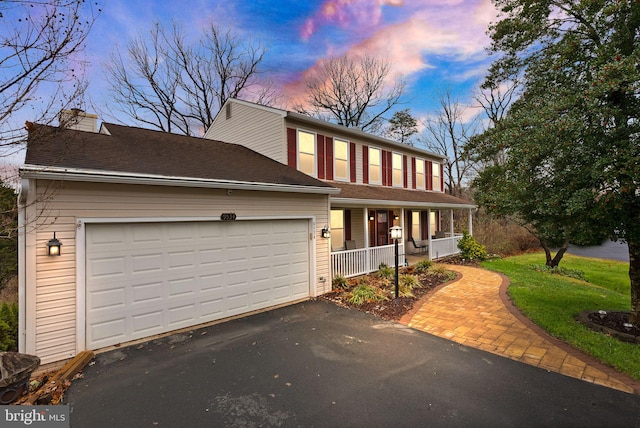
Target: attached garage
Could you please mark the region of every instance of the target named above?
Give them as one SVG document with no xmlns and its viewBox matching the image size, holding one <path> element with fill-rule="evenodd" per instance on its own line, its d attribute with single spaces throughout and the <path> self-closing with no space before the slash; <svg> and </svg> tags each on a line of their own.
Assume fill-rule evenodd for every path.
<svg viewBox="0 0 640 428">
<path fill-rule="evenodd" d="M 127 223 L 88 224 L 86 233 L 86 348 L 95 349 L 299 300 L 310 296 L 309 222 L 304 220 L 270 220 L 272 221 Z"/>
<path fill-rule="evenodd" d="M 155 336 L 318 296 L 331 290 L 329 240 L 322 237 L 322 229 L 329 223 L 330 195 L 338 193 L 339 189 L 239 145 L 104 123 L 98 133 L 30 124 L 25 165 L 21 169 L 22 187 L 19 199 L 19 351 L 39 356 L 43 364 L 65 360 L 86 349 L 97 350 Z M 62 244 L 60 255 L 48 255 L 47 244 L 55 236 Z"/>
</svg>

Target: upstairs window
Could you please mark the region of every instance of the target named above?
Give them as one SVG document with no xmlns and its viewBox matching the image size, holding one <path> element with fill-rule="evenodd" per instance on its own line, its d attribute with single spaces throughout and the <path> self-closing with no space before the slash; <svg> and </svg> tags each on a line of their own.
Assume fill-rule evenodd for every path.
<svg viewBox="0 0 640 428">
<path fill-rule="evenodd" d="M 302 172 L 315 177 L 316 175 L 316 137 L 314 133 L 298 130 L 298 170 Z"/>
<path fill-rule="evenodd" d="M 369 183 L 374 184 L 382 184 L 381 163 L 381 149 L 369 147 Z"/>
<path fill-rule="evenodd" d="M 403 176 L 404 178 L 403 171 L 403 156 L 398 153 L 392 153 L 392 185 L 396 187 L 404 187 Z"/>
<path fill-rule="evenodd" d="M 334 139 L 334 179 L 336 180 L 349 181 L 349 143 L 346 141 L 338 139 Z"/>
<path fill-rule="evenodd" d="M 432 186 L 433 191 L 442 191 L 441 186 L 441 164 L 433 162 L 432 168 L 433 188 Z"/>
<path fill-rule="evenodd" d="M 416 189 L 423 190 L 425 189 L 425 165 L 424 160 L 420 159 L 416 159 L 415 165 L 416 169 L 415 173 L 416 181 L 415 186 L 416 184 Z"/>
</svg>

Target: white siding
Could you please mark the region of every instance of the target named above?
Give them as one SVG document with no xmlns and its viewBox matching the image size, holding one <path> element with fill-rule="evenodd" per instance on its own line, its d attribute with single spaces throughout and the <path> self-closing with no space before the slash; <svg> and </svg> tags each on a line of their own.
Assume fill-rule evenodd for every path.
<svg viewBox="0 0 640 428">
<path fill-rule="evenodd" d="M 220 111 L 210 128 L 205 135 L 206 138 L 242 145 L 284 164 L 287 162 L 286 141 L 286 132 L 282 115 L 257 106 L 253 106 L 231 100 L 227 103 L 230 108 L 230 116 L 227 120 L 226 108 Z"/>
<path fill-rule="evenodd" d="M 83 268 L 84 260 L 76 261 L 76 233 L 81 226 L 78 219 L 193 218 L 197 217 L 219 219 L 220 213 L 233 212 L 241 219 L 261 219 L 295 217 L 315 218 L 315 266 L 310 266 L 316 280 L 311 282 L 313 296 L 330 291 L 330 281 L 319 281 L 320 277 L 329 278 L 329 241 L 320 237 L 321 228 L 328 223 L 329 204 L 327 195 L 314 195 L 234 190 L 230 195 L 224 189 L 203 189 L 67 182 L 55 186 L 49 182 L 37 181 L 38 202 L 27 207 L 27 218 L 34 218 L 38 212 L 36 224 L 27 224 L 26 229 L 35 240 L 27 238 L 25 276 L 28 280 L 26 284 L 26 327 L 25 352 L 38 355 L 46 363 L 72 357 L 81 349 L 76 349 L 76 321 L 77 305 L 76 268 Z M 54 233 L 63 244 L 61 257 L 47 257 L 45 246 Z"/>
</svg>

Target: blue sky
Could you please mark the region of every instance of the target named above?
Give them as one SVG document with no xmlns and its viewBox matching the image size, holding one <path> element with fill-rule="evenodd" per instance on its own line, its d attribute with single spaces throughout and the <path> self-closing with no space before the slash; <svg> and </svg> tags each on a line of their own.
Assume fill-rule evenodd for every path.
<svg viewBox="0 0 640 428">
<path fill-rule="evenodd" d="M 282 108 L 290 107 L 303 89 L 302 78 L 324 58 L 346 54 L 356 58 L 366 54 L 388 59 L 393 64 L 392 75 L 406 80 L 407 86 L 404 108 L 410 108 L 413 116 L 422 117 L 436 110 L 436 93 L 449 86 L 462 103 L 472 104 L 473 93 L 482 79 L 490 61 L 484 49 L 488 46 L 487 25 L 497 16 L 490 0 L 328 0 L 324 1 L 294 0 L 283 1 L 267 0 L 236 1 L 204 0 L 187 1 L 163 0 L 132 1 L 128 0 L 107 0 L 100 4 L 102 11 L 89 38 L 86 56 L 88 61 L 89 93 L 95 105 L 100 106 L 107 103 L 103 66 L 116 47 L 125 50 L 127 42 L 141 33 L 146 33 L 154 21 L 169 23 L 173 20 L 184 26 L 195 40 L 203 29 L 213 23 L 231 28 L 242 37 L 261 42 L 267 48 L 264 64 L 282 96 Z"/>
<path fill-rule="evenodd" d="M 437 94 L 448 87 L 461 104 L 469 106 L 464 117 L 470 118 L 480 111 L 472 106 L 474 93 L 483 78 L 491 59 L 485 51 L 490 42 L 486 33 L 489 22 L 496 20 L 497 13 L 489 0 L 228 0 L 99 0 L 91 6 L 102 10 L 87 40 L 87 47 L 79 59 L 85 63 L 90 103 L 86 111 L 99 114 L 101 120 L 114 121 L 136 126 L 129 118 L 117 115 L 112 108 L 110 117 L 104 66 L 118 47 L 124 53 L 129 40 L 147 33 L 155 21 L 170 25 L 172 20 L 182 26 L 193 40 L 200 37 L 204 29 L 213 23 L 231 29 L 240 37 L 262 43 L 268 49 L 263 63 L 280 96 L 280 108 L 291 108 L 302 96 L 304 88 L 303 79 L 306 74 L 312 74 L 320 61 L 333 56 L 347 55 L 355 59 L 368 55 L 384 58 L 392 64 L 390 79 L 401 78 L 407 83 L 404 103 L 398 109 L 409 108 L 414 117 L 422 119 L 437 111 Z M 29 116 L 37 105 L 19 111 L 12 119 L 18 125 L 35 118 Z M 4 158 L 9 164 L 22 163 L 23 152 L 16 157 Z"/>
</svg>

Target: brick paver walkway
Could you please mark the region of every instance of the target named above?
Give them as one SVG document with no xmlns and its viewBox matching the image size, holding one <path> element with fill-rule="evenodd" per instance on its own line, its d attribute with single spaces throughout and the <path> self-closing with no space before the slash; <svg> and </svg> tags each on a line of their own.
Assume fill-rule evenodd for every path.
<svg viewBox="0 0 640 428">
<path fill-rule="evenodd" d="M 605 366 L 594 359 L 552 337 L 519 314 L 516 310 L 507 308 L 512 305 L 505 297 L 508 280 L 500 275 L 483 269 L 449 264 L 448 268 L 462 275 L 460 279 L 437 290 L 425 297 L 418 309 L 405 316 L 401 322 L 413 328 L 468 346 L 486 351 L 558 373 L 631 393 L 640 393 L 640 383 Z"/>
</svg>

